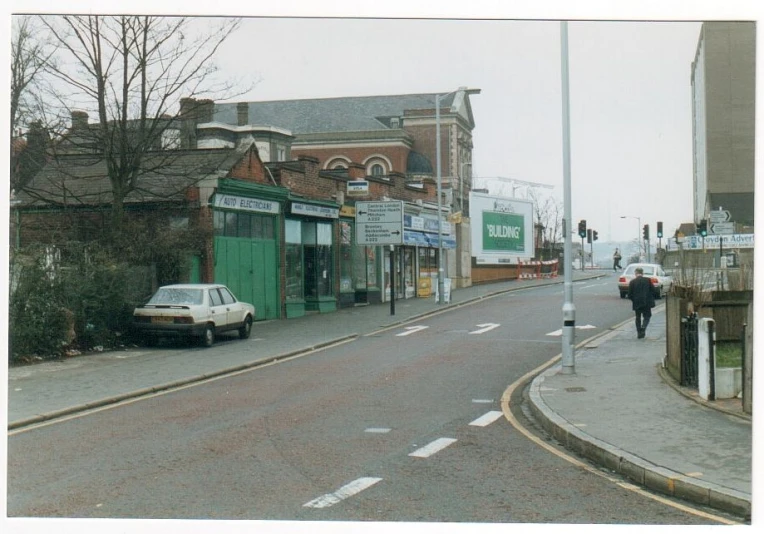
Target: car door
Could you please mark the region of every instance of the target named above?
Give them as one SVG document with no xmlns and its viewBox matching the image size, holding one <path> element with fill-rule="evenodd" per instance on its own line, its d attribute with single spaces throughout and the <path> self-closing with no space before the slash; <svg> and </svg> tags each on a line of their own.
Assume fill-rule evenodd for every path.
<svg viewBox="0 0 764 534">
<path fill-rule="evenodd" d="M 212 288 L 208 290 L 209 294 L 209 306 L 210 318 L 215 324 L 216 330 L 224 330 L 228 322 L 226 305 L 223 303 L 223 299 L 218 288 Z"/>
<path fill-rule="evenodd" d="M 222 299 L 223 305 L 226 311 L 227 319 L 227 326 L 233 328 L 243 321 L 241 306 L 236 300 L 228 288 L 224 287 L 219 288 Z"/>
</svg>

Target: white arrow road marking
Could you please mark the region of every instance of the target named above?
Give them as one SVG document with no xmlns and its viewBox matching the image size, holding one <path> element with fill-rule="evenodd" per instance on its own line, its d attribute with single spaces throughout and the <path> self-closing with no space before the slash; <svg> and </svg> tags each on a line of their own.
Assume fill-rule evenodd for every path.
<svg viewBox="0 0 764 534">
<path fill-rule="evenodd" d="M 409 454 L 409 456 L 415 457 L 426 458 L 445 448 L 458 440 L 450 438 L 440 438 Z"/>
<path fill-rule="evenodd" d="M 428 326 L 421 325 L 417 325 L 419 326 L 405 327 L 407 331 L 402 333 L 397 334 L 396 336 L 400 337 L 409 335 L 419 331 L 422 330 L 429 328 Z"/>
<path fill-rule="evenodd" d="M 469 332 L 469 334 L 481 334 L 496 328 L 500 326 L 500 324 L 490 323 L 484 323 L 486 324 L 481 324 L 475 325 L 481 328 L 478 330 Z"/>
<path fill-rule="evenodd" d="M 590 329 L 594 329 L 598 327 L 588 324 L 587 325 L 577 326 L 574 327 L 577 329 L 586 330 Z M 561 336 L 562 334 L 562 329 L 561 329 L 545 334 L 548 336 Z"/>
<path fill-rule="evenodd" d="M 475 426 L 484 427 L 492 423 L 501 417 L 504 414 L 500 411 L 489 411 L 489 412 L 469 423 L 470 426 Z"/>
<path fill-rule="evenodd" d="M 383 478 L 368 477 L 364 477 L 349 483 L 333 493 L 326 494 L 315 499 L 303 505 L 304 507 L 317 508 L 326 508 L 338 503 L 345 499 L 366 489 L 381 481 Z"/>
</svg>

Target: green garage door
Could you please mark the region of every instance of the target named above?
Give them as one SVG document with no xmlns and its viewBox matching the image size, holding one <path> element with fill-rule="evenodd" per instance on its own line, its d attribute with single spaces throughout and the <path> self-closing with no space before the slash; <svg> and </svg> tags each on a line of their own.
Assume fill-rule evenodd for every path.
<svg viewBox="0 0 764 534">
<path fill-rule="evenodd" d="M 215 267 L 214 278 L 216 282 L 227 285 L 239 300 L 253 304 L 256 309 L 256 320 L 279 319 L 279 311 L 278 254 L 275 240 L 261 240 L 257 239 L 219 236 L 214 239 L 215 255 Z"/>
</svg>

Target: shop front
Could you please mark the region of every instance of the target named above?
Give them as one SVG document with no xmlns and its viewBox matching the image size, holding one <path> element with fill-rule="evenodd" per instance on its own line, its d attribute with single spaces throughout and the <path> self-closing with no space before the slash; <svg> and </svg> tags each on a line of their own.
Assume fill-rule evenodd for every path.
<svg viewBox="0 0 764 534">
<path fill-rule="evenodd" d="M 253 304 L 256 310 L 255 320 L 280 319 L 280 285 L 279 281 L 280 249 L 280 219 L 283 203 L 287 197 L 287 191 L 281 188 L 267 187 L 227 180 L 220 183 L 213 200 L 213 227 L 214 281 L 228 286 L 239 300 Z"/>
<path fill-rule="evenodd" d="M 355 244 L 355 208 L 351 206 L 343 206 L 340 212 L 341 218 L 339 222 L 340 248 L 340 306 L 346 307 L 351 306 L 377 303 L 381 302 L 380 277 L 380 247 Z"/>
<path fill-rule="evenodd" d="M 339 206 L 334 203 L 291 199 L 289 203 L 289 213 L 285 220 L 285 303 L 287 318 L 298 317 L 310 311 L 329 312 L 336 310 L 338 297 L 335 287 L 334 236 L 339 217 Z"/>
<path fill-rule="evenodd" d="M 396 257 L 395 261 L 396 269 L 396 298 L 428 297 L 433 294 L 437 285 L 439 245 L 438 240 L 438 222 L 435 215 L 418 215 L 404 214 L 404 234 L 403 245 L 396 248 Z M 443 233 L 441 241 L 444 256 L 443 265 L 445 269 L 447 250 L 456 249 L 456 241 L 451 234 L 451 225 L 446 221 L 441 221 L 441 229 Z M 386 267 L 386 280 L 389 275 L 389 267 Z M 389 290 L 387 294 L 389 299 Z"/>
</svg>

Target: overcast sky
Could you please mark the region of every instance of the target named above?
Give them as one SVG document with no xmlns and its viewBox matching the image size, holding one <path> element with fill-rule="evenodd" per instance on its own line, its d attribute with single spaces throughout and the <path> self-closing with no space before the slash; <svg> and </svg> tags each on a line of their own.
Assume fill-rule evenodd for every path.
<svg viewBox="0 0 764 534">
<path fill-rule="evenodd" d="M 253 75 L 261 80 L 246 99 L 267 100 L 453 91 L 460 86 L 482 89 L 482 94 L 471 97 L 476 126 L 474 132 L 474 174 L 478 177 L 504 177 L 552 185 L 556 188 L 538 190 L 563 197 L 561 94 L 561 56 L 560 23 L 556 21 L 529 21 L 290 19 L 248 19 L 237 33 L 222 47 L 218 62 L 224 71 L 235 72 L 242 67 L 242 55 L 254 52 Z M 690 70 L 701 26 L 696 22 L 570 22 L 569 31 L 572 213 L 574 221 L 585 218 L 590 228 L 598 229 L 601 239 L 631 239 L 639 233 L 637 219 L 620 219 L 621 215 L 640 217 L 644 224 L 664 220 L 665 232 L 692 218 L 692 141 Z M 501 183 L 480 182 L 494 191 Z M 511 186 L 504 184 L 504 194 L 511 194 Z"/>
<path fill-rule="evenodd" d="M 438 2 L 438 11 L 417 6 L 419 2 L 389 2 L 382 6 L 346 1 L 326 1 L 316 5 L 292 0 L 268 7 L 243 7 L 240 2 L 218 7 L 185 2 L 98 2 L 94 9 L 162 10 L 167 13 L 318 16 L 390 16 L 398 19 L 318 18 L 248 18 L 220 50 L 217 60 L 223 75 L 258 80 L 254 89 L 239 99 L 252 101 L 453 91 L 460 86 L 482 89 L 482 94 L 471 97 L 475 121 L 473 174 L 493 192 L 510 195 L 513 187 L 485 179 L 495 176 L 553 185 L 538 192 L 563 198 L 561 58 L 560 17 L 591 20 L 569 22 L 570 122 L 572 203 L 572 222 L 582 219 L 599 232 L 600 240 L 631 240 L 641 234 L 637 217 L 655 233 L 656 221 L 664 221 L 664 233 L 669 236 L 680 223 L 692 220 L 692 136 L 690 75 L 702 20 L 721 16 L 754 19 L 758 16 L 754 1 L 725 2 L 735 8 L 720 12 L 714 2 L 697 1 L 693 11 L 668 9 L 677 2 L 639 2 L 641 9 L 604 11 L 602 2 L 577 2 L 577 9 L 555 9 L 555 2 L 540 2 L 547 10 L 532 10 L 518 2 Z M 45 3 L 12 1 L 27 8 Z M 90 2 L 70 2 L 75 6 L 87 6 Z"/>
</svg>

